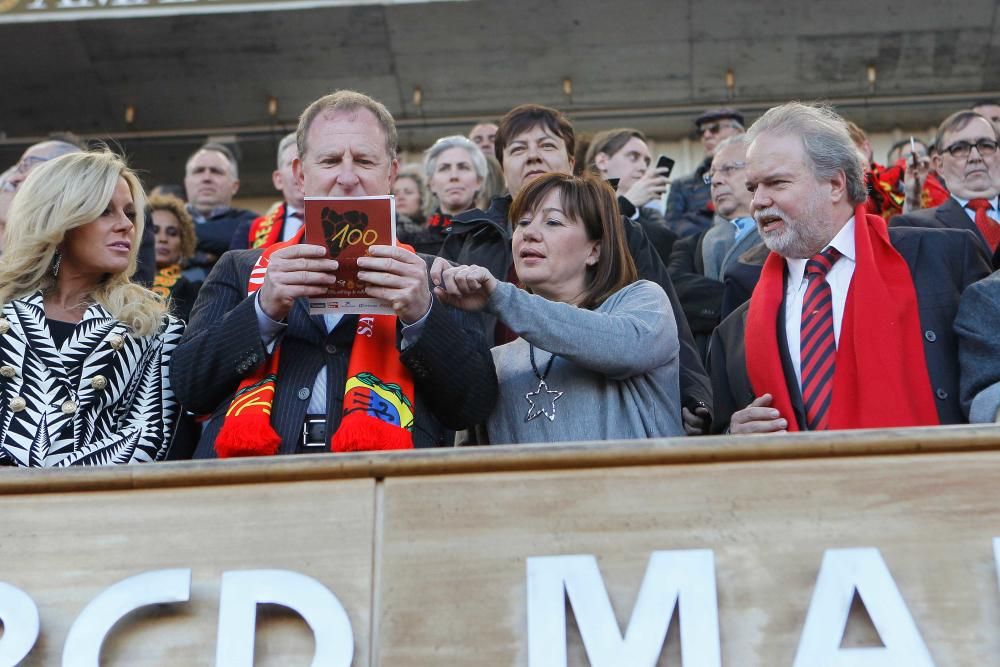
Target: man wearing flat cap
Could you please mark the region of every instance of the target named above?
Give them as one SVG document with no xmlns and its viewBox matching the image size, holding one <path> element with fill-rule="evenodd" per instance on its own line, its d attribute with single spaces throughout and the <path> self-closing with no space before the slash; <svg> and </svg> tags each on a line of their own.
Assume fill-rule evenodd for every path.
<svg viewBox="0 0 1000 667">
<path fill-rule="evenodd" d="M 731 108 L 708 109 L 694 120 L 706 157 L 693 174 L 674 180 L 670 188 L 666 206 L 666 218 L 668 226 L 681 237 L 696 235 L 712 226 L 714 213 L 711 203 L 710 185 L 704 182 L 704 175 L 710 167 L 716 147 L 725 138 L 743 133 L 745 129 L 745 120 L 742 113 Z"/>
</svg>

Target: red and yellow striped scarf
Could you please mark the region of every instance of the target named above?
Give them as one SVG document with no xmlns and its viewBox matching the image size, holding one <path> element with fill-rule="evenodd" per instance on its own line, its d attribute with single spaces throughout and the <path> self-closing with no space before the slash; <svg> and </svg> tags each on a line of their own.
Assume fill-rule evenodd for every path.
<svg viewBox="0 0 1000 667">
<path fill-rule="evenodd" d="M 396 344 L 396 317 L 392 315 L 363 315 L 359 317 L 349 363 L 340 424 L 331 439 L 331 450 L 335 452 L 408 449 L 413 447 L 414 397 L 413 379 L 400 360 Z M 280 340 L 266 363 L 240 384 L 229 406 L 214 446 L 220 458 L 277 454 L 282 440 L 270 423 L 271 410 L 279 378 Z M 302 230 L 292 240 L 267 247 L 257 262 L 248 280 L 248 295 L 252 296 L 263 284 L 271 254 L 278 249 L 300 242 Z"/>
</svg>

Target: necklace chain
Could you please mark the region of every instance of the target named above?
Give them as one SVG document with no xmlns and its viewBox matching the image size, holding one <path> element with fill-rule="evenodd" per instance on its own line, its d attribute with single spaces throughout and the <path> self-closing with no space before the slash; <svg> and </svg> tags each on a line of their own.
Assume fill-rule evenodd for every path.
<svg viewBox="0 0 1000 667">
<path fill-rule="evenodd" d="M 529 356 L 531 365 L 534 373 L 540 381 L 544 381 L 550 372 L 554 360 L 557 355 L 552 354 L 545 367 L 544 373 L 539 373 L 538 368 L 536 364 L 533 345 L 529 343 Z"/>
</svg>

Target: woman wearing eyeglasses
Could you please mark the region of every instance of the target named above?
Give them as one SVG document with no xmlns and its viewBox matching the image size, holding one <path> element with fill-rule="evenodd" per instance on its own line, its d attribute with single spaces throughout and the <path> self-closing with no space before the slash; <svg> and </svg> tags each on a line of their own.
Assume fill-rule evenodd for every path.
<svg viewBox="0 0 1000 667">
<path fill-rule="evenodd" d="M 966 229 L 974 232 L 985 250 L 992 256 L 1000 251 L 1000 200 L 1000 155 L 997 150 L 1000 133 L 989 119 L 973 111 L 956 112 L 944 120 L 939 127 L 937 149 L 932 158 L 934 169 L 950 191 L 950 198 L 940 206 L 893 217 L 891 226 L 906 226 Z"/>
</svg>

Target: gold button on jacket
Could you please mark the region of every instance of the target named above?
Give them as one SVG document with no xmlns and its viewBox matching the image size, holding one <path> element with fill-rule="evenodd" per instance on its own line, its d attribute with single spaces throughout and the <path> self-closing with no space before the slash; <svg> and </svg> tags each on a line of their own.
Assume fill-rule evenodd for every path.
<svg viewBox="0 0 1000 667">
<path fill-rule="evenodd" d="M 91 386 L 95 389 L 100 390 L 104 390 L 107 386 L 108 383 L 106 378 L 101 375 L 95 375 L 91 380 Z"/>
<path fill-rule="evenodd" d="M 65 414 L 70 414 L 74 413 L 77 409 L 77 403 L 72 400 L 68 400 L 63 402 L 61 406 L 61 411 Z"/>
<path fill-rule="evenodd" d="M 11 399 L 10 404 L 10 409 L 15 412 L 19 412 L 25 409 L 27 404 L 24 398 L 18 396 Z"/>
<path fill-rule="evenodd" d="M 12 366 L 8 365 L 0 366 L 0 376 L 10 379 L 17 376 L 16 369 Z"/>
</svg>

